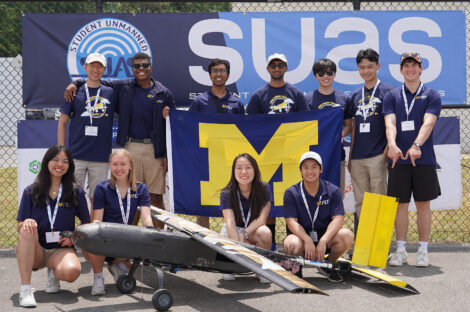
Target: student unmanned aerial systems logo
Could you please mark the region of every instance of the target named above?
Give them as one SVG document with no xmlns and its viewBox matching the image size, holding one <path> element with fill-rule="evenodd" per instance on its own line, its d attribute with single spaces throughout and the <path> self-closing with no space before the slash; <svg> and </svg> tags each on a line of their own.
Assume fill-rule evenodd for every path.
<svg viewBox="0 0 470 312">
<path fill-rule="evenodd" d="M 37 160 L 34 160 L 29 163 L 29 171 L 34 174 L 38 174 L 41 167 L 41 162 Z"/>
<path fill-rule="evenodd" d="M 91 53 L 102 53 L 106 58 L 107 65 L 106 71 L 103 76 L 105 78 L 128 78 L 133 77 L 131 66 L 131 59 L 134 54 L 141 52 L 148 54 L 151 57 L 150 45 L 142 32 L 133 25 L 123 20 L 112 18 L 104 18 L 95 20 L 85 25 L 78 30 L 70 42 L 67 54 L 67 65 L 70 77 L 74 80 L 81 78 L 86 78 L 87 74 L 83 67 L 87 56 Z"/>
</svg>

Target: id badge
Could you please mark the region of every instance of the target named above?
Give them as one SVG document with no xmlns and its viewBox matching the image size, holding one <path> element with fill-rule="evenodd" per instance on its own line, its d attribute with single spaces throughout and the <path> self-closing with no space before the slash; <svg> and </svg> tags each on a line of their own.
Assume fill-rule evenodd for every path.
<svg viewBox="0 0 470 312">
<path fill-rule="evenodd" d="M 98 134 L 98 127 L 94 126 L 86 126 L 85 129 L 85 136 L 97 136 Z"/>
<path fill-rule="evenodd" d="M 414 131 L 415 129 L 414 125 L 414 121 L 412 120 L 408 120 L 410 121 L 402 121 L 401 124 L 402 131 Z"/>
<path fill-rule="evenodd" d="M 370 131 L 370 123 L 360 123 L 360 128 L 359 126 L 360 133 L 369 133 Z"/>
<path fill-rule="evenodd" d="M 46 232 L 46 242 L 49 243 L 57 243 L 59 241 L 60 237 L 60 231 L 56 231 L 52 232 Z"/>
<path fill-rule="evenodd" d="M 314 243 L 317 243 L 318 241 L 318 236 L 316 231 L 311 231 L 310 234 L 310 236 Z"/>
</svg>

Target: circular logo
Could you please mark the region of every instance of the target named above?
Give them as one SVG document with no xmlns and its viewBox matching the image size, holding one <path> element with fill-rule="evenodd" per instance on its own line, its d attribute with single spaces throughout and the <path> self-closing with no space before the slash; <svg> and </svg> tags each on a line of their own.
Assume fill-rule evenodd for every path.
<svg viewBox="0 0 470 312">
<path fill-rule="evenodd" d="M 87 74 L 83 67 L 87 56 L 92 53 L 99 53 L 105 56 L 107 64 L 103 78 L 129 78 L 134 77 L 131 68 L 131 59 L 133 55 L 139 52 L 145 53 L 152 57 L 149 43 L 141 31 L 131 24 L 123 20 L 112 18 L 104 18 L 95 20 L 85 25 L 75 33 L 69 45 L 67 55 L 67 67 L 71 79 L 74 80 L 81 78 L 86 80 Z"/>
</svg>

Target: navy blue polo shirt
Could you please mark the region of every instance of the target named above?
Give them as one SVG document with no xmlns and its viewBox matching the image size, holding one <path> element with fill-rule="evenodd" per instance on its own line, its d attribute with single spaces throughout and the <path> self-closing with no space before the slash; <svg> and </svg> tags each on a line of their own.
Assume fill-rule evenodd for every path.
<svg viewBox="0 0 470 312">
<path fill-rule="evenodd" d="M 345 112 L 345 108 L 347 107 L 350 100 L 348 96 L 344 93 L 340 91 L 334 90 L 334 92 L 328 95 L 321 94 L 318 90 L 308 93 L 305 97 L 310 110 L 323 109 L 333 107 L 341 107 Z M 341 161 L 345 161 L 345 155 L 344 146 L 342 145 L 341 157 Z M 352 117 L 344 113 L 344 114 L 344 120 Z"/>
<path fill-rule="evenodd" d="M 64 101 L 60 109 L 61 113 L 70 116 L 69 137 L 69 146 L 74 159 L 89 161 L 107 162 L 112 149 L 112 130 L 115 107 L 117 104 L 117 97 L 112 88 L 101 85 L 99 98 L 96 107 L 94 104 L 98 88 L 88 88 L 89 92 L 93 117 L 93 126 L 98 127 L 98 136 L 85 136 L 85 127 L 90 125 L 90 116 L 87 110 L 87 101 L 85 85 L 81 85 L 77 90 L 77 94 L 72 102 Z"/>
<path fill-rule="evenodd" d="M 233 210 L 230 203 L 228 191 L 225 189 L 221 191 L 220 198 L 220 210 L 231 209 Z M 240 192 L 240 199 L 245 218 L 246 217 L 247 217 L 249 210 L 249 199 L 245 198 Z M 268 194 L 268 198 L 266 198 L 266 201 L 271 201 L 271 205 L 273 205 L 273 199 L 271 191 L 269 186 L 267 183 L 263 182 L 264 187 L 265 186 L 267 194 Z M 245 225 L 241 219 L 241 217 L 238 223 L 236 220 L 236 226 L 239 227 L 245 227 Z M 248 226 L 254 220 L 260 216 L 258 215 L 253 215 L 252 213 Z"/>
<path fill-rule="evenodd" d="M 415 100 L 414 106 L 407 119 L 414 122 L 414 130 L 410 131 L 402 131 L 402 121 L 406 121 L 407 118 L 401 86 L 390 90 L 385 96 L 383 106 L 383 115 L 396 114 L 396 131 L 397 129 L 396 143 L 404 155 L 412 145 L 417 136 L 422 125 L 425 113 L 429 113 L 439 117 L 441 109 L 441 98 L 438 92 L 424 85 L 419 94 L 411 94 L 405 85 L 405 94 L 410 105 L 414 96 Z M 415 164 L 436 165 L 436 160 L 433 145 L 433 134 L 431 133 L 429 137 L 424 143 L 421 148 L 421 158 L 415 160 Z M 406 160 L 398 159 L 397 164 L 411 164 L 409 156 Z M 391 159 L 388 160 L 391 164 Z"/>
<path fill-rule="evenodd" d="M 130 113 L 129 136 L 138 139 L 151 138 L 151 133 L 153 130 L 153 117 L 151 113 L 155 104 L 155 95 L 152 91 L 154 87 L 152 84 L 152 87 L 144 88 L 137 86 L 135 92 L 132 104 L 130 107 Z"/>
<path fill-rule="evenodd" d="M 205 112 L 214 113 L 219 113 L 215 101 L 217 101 L 224 113 L 235 114 L 240 114 L 245 115 L 245 110 L 243 104 L 237 96 L 231 94 L 226 90 L 227 92 L 225 96 L 221 98 L 219 98 L 213 94 L 211 90 L 209 90 L 199 95 L 192 101 L 189 111 Z"/>
<path fill-rule="evenodd" d="M 344 217 L 345 212 L 343 204 L 341 191 L 337 186 L 327 181 L 320 179 L 320 184 L 319 189 L 316 195 L 312 197 L 305 189 L 305 186 L 303 186 L 309 210 L 313 219 L 318 203 L 320 208 L 314 227 L 315 231 L 325 231 L 332 220 L 332 217 L 339 215 L 343 215 Z M 284 196 L 284 218 L 296 218 L 298 223 L 302 226 L 307 234 L 312 231 L 312 220 L 307 212 L 302 196 L 299 182 L 286 190 Z M 319 205 L 320 195 L 321 197 L 321 202 Z"/>
<path fill-rule="evenodd" d="M 384 117 L 382 113 L 383 100 L 386 93 L 390 90 L 394 88 L 392 85 L 380 82 L 372 98 L 371 97 L 374 87 L 370 89 L 365 89 L 364 95 L 365 103 L 362 102 L 362 93 L 363 87 L 359 88 L 352 95 L 346 110 L 345 114 L 351 117 L 355 117 L 354 142 L 351 154 L 351 159 L 360 159 L 372 157 L 382 154 L 387 144 Z M 367 112 L 365 122 L 370 124 L 370 132 L 360 132 L 360 124 L 364 122 L 364 116 Z"/>
<path fill-rule="evenodd" d="M 64 248 L 57 243 L 46 243 L 46 238 L 45 233 L 51 231 L 51 225 L 48 217 L 47 206 L 38 206 L 34 203 L 31 191 L 32 185 L 30 185 L 24 189 L 20 203 L 17 217 L 17 221 L 23 221 L 27 219 L 33 219 L 37 222 L 37 227 L 39 242 L 44 249 Z M 57 214 L 54 224 L 54 231 L 73 231 L 75 228 L 75 217 L 79 217 L 81 224 L 90 222 L 90 217 L 87 203 L 84 191 L 78 186 L 76 187 L 77 199 L 77 206 L 59 201 Z M 48 198 L 51 209 L 51 217 L 54 214 L 57 198 L 53 200 L 49 197 Z"/>
<path fill-rule="evenodd" d="M 246 111 L 247 114 L 268 114 L 285 113 L 307 111 L 309 110 L 302 91 L 287 82 L 283 87 L 277 88 L 270 86 L 269 83 L 254 92 L 251 96 L 249 103 L 247 104 Z"/>
<path fill-rule="evenodd" d="M 96 186 L 93 198 L 93 210 L 104 209 L 102 222 L 110 222 L 123 224 L 122 214 L 120 209 L 119 200 L 115 189 L 111 188 L 109 179 L 101 182 Z M 136 183 L 137 192 L 131 191 L 130 211 L 129 215 L 128 224 L 131 224 L 133 220 L 138 207 L 143 206 L 150 206 L 150 197 L 146 184 Z M 125 196 L 122 200 L 124 211 L 127 214 L 127 192 Z"/>
</svg>

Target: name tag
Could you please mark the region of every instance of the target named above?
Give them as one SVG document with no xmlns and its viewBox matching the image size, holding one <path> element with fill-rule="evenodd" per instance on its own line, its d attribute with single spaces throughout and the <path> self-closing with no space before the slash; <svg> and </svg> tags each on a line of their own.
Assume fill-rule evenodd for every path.
<svg viewBox="0 0 470 312">
<path fill-rule="evenodd" d="M 60 237 L 60 231 L 56 231 L 52 232 L 46 232 L 46 242 L 49 243 L 55 243 L 59 241 Z"/>
<path fill-rule="evenodd" d="M 98 134 L 98 127 L 94 126 L 86 126 L 85 129 L 85 136 L 97 136 Z"/>
<path fill-rule="evenodd" d="M 414 125 L 414 121 L 412 120 L 408 120 L 410 121 L 402 121 L 401 124 L 402 131 L 413 131 L 415 130 Z"/>
<path fill-rule="evenodd" d="M 313 242 L 316 243 L 318 242 L 318 236 L 316 231 L 311 231 L 310 234 L 310 236 Z"/>
<path fill-rule="evenodd" d="M 360 128 L 359 126 L 360 133 L 369 133 L 370 131 L 370 123 L 360 123 Z"/>
</svg>

